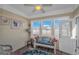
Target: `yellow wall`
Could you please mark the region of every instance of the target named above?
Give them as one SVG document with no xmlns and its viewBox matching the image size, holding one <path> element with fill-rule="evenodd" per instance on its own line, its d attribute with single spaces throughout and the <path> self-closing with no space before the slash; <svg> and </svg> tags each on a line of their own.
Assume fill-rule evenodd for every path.
<svg viewBox="0 0 79 59">
<path fill-rule="evenodd" d="M 14 52 L 16 50 L 23 47 L 24 45 L 25 47 L 25 42 L 27 41 L 29 37 L 27 32 L 24 30 L 28 28 L 28 22 L 27 18 L 23 18 L 23 17 L 17 15 L 7 11 L 0 9 L 0 13 L 1 11 L 0 16 L 7 17 L 7 18 L 9 21 L 10 22 L 6 25 L 2 24 L 0 24 L 0 44 L 5 44 L 3 45 L 8 44 L 12 45 L 13 49 Z M 11 22 L 12 18 L 14 21 L 15 19 L 20 21 L 22 24 L 23 25 L 18 28 L 20 29 L 13 29 L 11 26 Z"/>
</svg>

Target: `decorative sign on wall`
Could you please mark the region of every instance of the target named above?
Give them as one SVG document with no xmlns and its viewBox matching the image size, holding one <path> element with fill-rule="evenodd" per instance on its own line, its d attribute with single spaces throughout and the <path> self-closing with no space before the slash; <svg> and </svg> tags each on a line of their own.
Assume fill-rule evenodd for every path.
<svg viewBox="0 0 79 59">
<path fill-rule="evenodd" d="M 9 18 L 2 16 L 0 16 L 0 23 L 1 25 L 5 25 L 9 24 Z"/>
<path fill-rule="evenodd" d="M 17 20 L 11 20 L 11 27 L 12 29 L 16 29 L 20 28 L 22 24 L 21 21 Z"/>
</svg>

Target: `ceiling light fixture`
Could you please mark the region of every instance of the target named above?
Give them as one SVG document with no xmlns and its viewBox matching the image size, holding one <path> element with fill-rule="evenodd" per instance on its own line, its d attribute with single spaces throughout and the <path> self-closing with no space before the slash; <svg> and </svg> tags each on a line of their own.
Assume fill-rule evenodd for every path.
<svg viewBox="0 0 79 59">
<path fill-rule="evenodd" d="M 33 12 L 40 11 L 44 13 L 45 12 L 42 6 L 40 5 L 36 5 L 34 8 Z"/>
<path fill-rule="evenodd" d="M 35 8 L 31 11 L 34 12 L 40 12 L 45 13 L 44 7 L 48 7 L 47 8 L 52 6 L 52 4 L 24 4 L 24 6 L 34 7 Z"/>
<path fill-rule="evenodd" d="M 35 10 L 39 11 L 42 10 L 42 6 L 37 5 L 36 7 L 35 5 Z"/>
</svg>

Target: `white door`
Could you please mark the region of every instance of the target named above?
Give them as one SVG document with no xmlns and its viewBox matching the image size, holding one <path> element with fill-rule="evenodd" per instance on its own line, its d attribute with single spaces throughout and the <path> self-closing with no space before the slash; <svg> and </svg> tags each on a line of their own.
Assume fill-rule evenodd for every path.
<svg viewBox="0 0 79 59">
<path fill-rule="evenodd" d="M 59 42 L 59 47 L 60 51 L 62 51 L 70 54 L 74 54 L 75 48 L 75 42 L 76 40 L 71 39 L 70 30 L 70 22 L 68 21 L 64 21 L 61 26 L 61 31 L 60 29 L 61 33 L 59 34 L 61 34 Z"/>
<path fill-rule="evenodd" d="M 76 48 L 77 52 L 76 50 L 77 54 L 79 54 L 79 17 L 76 18 L 77 26 L 77 37 L 76 44 Z"/>
</svg>

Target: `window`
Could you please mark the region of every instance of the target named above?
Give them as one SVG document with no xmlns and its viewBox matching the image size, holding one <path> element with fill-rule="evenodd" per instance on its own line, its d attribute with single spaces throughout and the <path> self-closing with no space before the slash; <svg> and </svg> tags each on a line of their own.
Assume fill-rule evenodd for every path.
<svg viewBox="0 0 79 59">
<path fill-rule="evenodd" d="M 41 26 L 41 22 L 39 21 L 34 21 L 32 24 L 32 28 L 39 28 Z"/>
<path fill-rule="evenodd" d="M 44 20 L 42 24 L 43 24 L 43 26 L 47 27 L 51 27 L 51 20 Z"/>
<path fill-rule="evenodd" d="M 41 22 L 39 21 L 36 21 L 32 22 L 32 27 L 31 31 L 32 29 L 32 34 L 34 34 L 35 36 L 35 34 L 39 35 L 40 34 L 40 30 Z"/>
<path fill-rule="evenodd" d="M 62 25 L 62 20 L 55 20 L 54 27 L 55 31 L 54 32 L 55 37 L 59 38 L 59 34 L 60 30 L 59 32 L 60 28 L 61 23 Z"/>
<path fill-rule="evenodd" d="M 52 27 L 52 21 L 50 20 L 44 20 L 42 23 L 42 35 L 51 35 L 52 31 L 51 32 L 52 28 L 51 25 Z"/>
<path fill-rule="evenodd" d="M 62 24 L 62 34 L 61 32 L 62 36 L 70 36 L 70 22 L 68 21 L 64 21 Z"/>
</svg>

